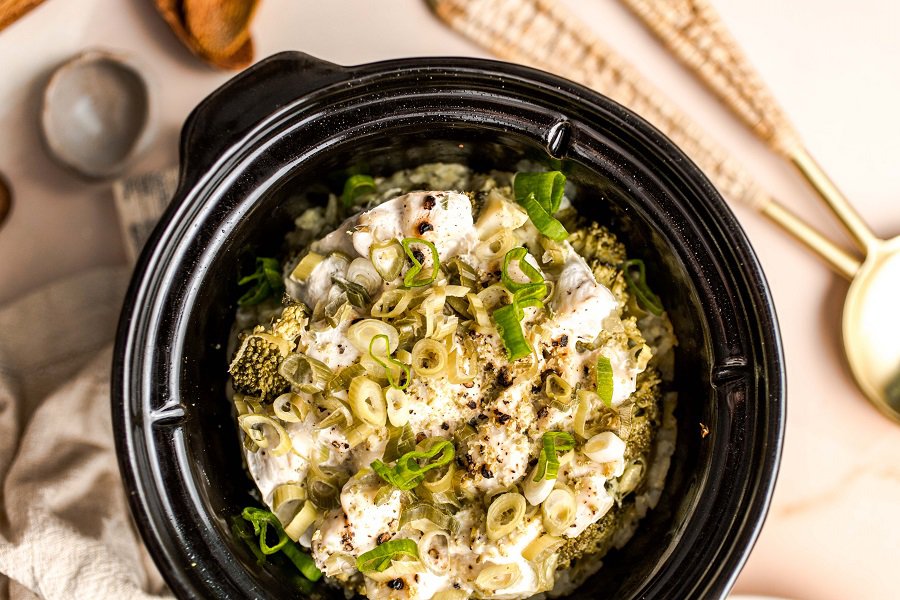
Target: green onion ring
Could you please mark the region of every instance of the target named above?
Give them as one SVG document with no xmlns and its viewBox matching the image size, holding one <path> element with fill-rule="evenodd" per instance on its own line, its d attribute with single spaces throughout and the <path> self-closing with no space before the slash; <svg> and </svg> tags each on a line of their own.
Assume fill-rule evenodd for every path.
<svg viewBox="0 0 900 600">
<path fill-rule="evenodd" d="M 379 572 L 385 571 L 390 566 L 392 561 L 401 557 L 406 556 L 418 559 L 418 547 L 415 541 L 408 539 L 395 539 L 383 543 L 377 546 L 373 549 L 362 554 L 357 559 L 357 569 L 362 573 L 374 571 Z"/>
<path fill-rule="evenodd" d="M 611 407 L 613 394 L 613 372 L 610 360 L 606 357 L 601 355 L 597 360 L 596 373 L 597 393 L 606 406 Z"/>
<path fill-rule="evenodd" d="M 369 348 L 369 353 L 373 360 L 385 369 L 388 381 L 390 386 L 395 389 L 404 390 L 408 387 L 411 379 L 410 367 L 394 358 L 390 354 L 390 342 L 389 337 L 385 334 L 379 334 L 374 336 L 370 341 Z M 402 372 L 402 385 L 398 383 L 395 378 L 393 369 L 385 362 L 380 359 L 373 351 L 375 341 L 383 338 L 386 352 L 385 358 L 388 363 L 393 366 L 399 367 Z"/>
<path fill-rule="evenodd" d="M 406 238 L 402 240 L 401 245 L 408 258 L 412 261 L 413 265 L 409 268 L 404 276 L 404 287 L 408 288 L 415 287 L 420 287 L 431 284 L 436 278 L 440 269 L 439 254 L 434 244 L 426 240 L 418 238 Z M 412 249 L 412 244 L 420 244 L 426 246 L 430 251 L 432 259 L 431 275 L 424 277 L 419 277 L 424 265 L 416 258 Z"/>
<path fill-rule="evenodd" d="M 530 285 L 544 283 L 544 277 L 535 267 L 525 260 L 528 253 L 527 249 L 523 247 L 517 247 L 507 252 L 503 259 L 501 271 L 501 281 L 509 291 L 515 292 Z M 517 262 L 520 270 L 528 278 L 528 282 L 519 282 L 512 279 L 508 271 L 510 265 L 513 261 Z"/>
<path fill-rule="evenodd" d="M 559 464 L 559 459 L 558 454 L 573 449 L 575 445 L 575 439 L 571 434 L 563 432 L 545 432 L 542 438 L 542 450 L 539 459 L 539 461 L 533 481 L 538 482 L 544 479 L 556 479 L 558 474 Z"/>
<path fill-rule="evenodd" d="M 346 180 L 341 198 L 342 203 L 344 207 L 352 207 L 358 198 L 366 194 L 375 193 L 376 189 L 374 180 L 370 175 L 358 174 L 351 176 Z"/>
</svg>

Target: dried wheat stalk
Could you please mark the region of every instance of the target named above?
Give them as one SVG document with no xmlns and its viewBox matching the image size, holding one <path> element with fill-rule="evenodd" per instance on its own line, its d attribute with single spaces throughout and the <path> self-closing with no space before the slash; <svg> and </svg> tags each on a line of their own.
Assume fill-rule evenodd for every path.
<svg viewBox="0 0 900 600">
<path fill-rule="evenodd" d="M 648 82 L 632 67 L 581 24 L 574 16 L 553 0 L 429 0 L 432 9 L 445 22 L 500 57 L 555 73 L 591 87 L 635 111 L 659 128 L 695 161 L 726 197 L 761 211 L 771 200 L 748 173 L 686 116 L 665 100 L 664 95 Z"/>
<path fill-rule="evenodd" d="M 427 0 L 436 14 L 452 27 L 502 58 L 556 73 L 595 89 L 640 114 L 660 129 L 695 161 L 727 199 L 744 204 L 760 212 L 823 258 L 837 272 L 849 278 L 859 268 L 859 261 L 837 246 L 758 186 L 750 174 L 686 116 L 666 100 L 665 96 L 554 0 Z M 790 128 L 780 129 L 783 114 L 776 118 L 767 112 L 775 102 L 753 104 L 750 100 L 761 84 L 757 78 L 743 86 L 735 85 L 735 95 L 747 96 L 747 120 L 756 124 L 773 140 L 778 140 L 783 151 L 788 151 L 790 140 L 796 136 Z M 721 62 L 722 78 L 730 59 L 746 66 L 736 51 L 730 58 Z M 698 49 L 704 43 L 698 39 Z"/>
<path fill-rule="evenodd" d="M 798 143 L 798 135 L 781 108 L 766 87 L 707 0 L 621 0 L 664 44 L 679 60 L 701 77 L 720 99 L 728 105 L 751 129 L 760 138 L 782 155 L 789 156 Z"/>
</svg>

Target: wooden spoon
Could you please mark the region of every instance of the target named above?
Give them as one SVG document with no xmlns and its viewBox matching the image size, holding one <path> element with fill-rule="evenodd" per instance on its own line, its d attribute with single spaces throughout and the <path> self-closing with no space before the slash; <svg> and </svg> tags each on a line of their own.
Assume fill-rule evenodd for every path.
<svg viewBox="0 0 900 600">
<path fill-rule="evenodd" d="M 221 3 L 231 17 L 212 18 L 211 24 L 205 26 L 200 23 L 201 17 L 188 14 L 188 2 L 184 0 L 154 0 L 157 10 L 181 42 L 195 54 L 217 67 L 232 70 L 240 69 L 250 65 L 253 61 L 254 51 L 253 41 L 249 34 L 249 25 L 255 10 L 243 11 L 245 21 L 238 23 L 242 11 L 235 12 L 231 5 L 240 3 L 236 0 L 226 0 Z M 193 11 L 215 12 L 222 10 L 215 1 L 208 0 L 194 7 Z M 194 30 L 202 32 L 199 40 L 189 28 L 189 23 L 193 23 Z M 257 5 L 259 1 L 249 0 L 245 4 Z M 232 41 L 227 40 L 229 33 L 237 38 Z"/>
<path fill-rule="evenodd" d="M 258 5 L 258 0 L 184 0 L 184 12 L 187 29 L 205 53 L 210 56 L 223 57 L 233 57 L 250 39 L 249 27 Z"/>
</svg>

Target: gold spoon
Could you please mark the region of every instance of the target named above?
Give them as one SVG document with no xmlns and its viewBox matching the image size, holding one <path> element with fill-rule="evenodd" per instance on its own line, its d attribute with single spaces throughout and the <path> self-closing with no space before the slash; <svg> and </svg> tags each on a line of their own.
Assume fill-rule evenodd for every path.
<svg viewBox="0 0 900 600">
<path fill-rule="evenodd" d="M 4 225 L 12 207 L 12 193 L 8 184 L 0 173 L 0 229 Z"/>
<path fill-rule="evenodd" d="M 842 329 L 844 348 L 853 375 L 861 389 L 873 404 L 895 421 L 900 422 L 900 263 L 900 236 L 887 240 L 878 239 L 804 146 L 797 132 L 749 63 L 707 0 L 620 0 L 632 10 L 681 62 L 689 68 L 760 138 L 773 150 L 795 166 L 845 228 L 866 259 L 860 264 L 845 254 L 835 260 L 827 259 L 834 269 L 851 281 L 843 312 Z"/>
</svg>

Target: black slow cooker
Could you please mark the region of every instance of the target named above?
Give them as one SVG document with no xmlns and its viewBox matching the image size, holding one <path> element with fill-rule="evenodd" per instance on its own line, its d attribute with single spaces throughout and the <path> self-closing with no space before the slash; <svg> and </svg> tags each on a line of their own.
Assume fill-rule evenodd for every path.
<svg viewBox="0 0 900 600">
<path fill-rule="evenodd" d="M 182 132 L 180 184 L 173 200 L 140 257 L 122 313 L 115 354 L 112 408 L 119 459 L 135 520 L 162 574 L 179 598 L 295 598 L 299 592 L 274 565 L 258 566 L 246 546 L 232 535 L 228 518 L 252 502 L 253 484 L 244 472 L 231 404 L 226 401 L 226 341 L 234 313 L 240 263 L 250 254 L 276 252 L 298 209 L 297 192 L 316 186 L 334 191 L 354 168 L 378 175 L 430 161 L 460 161 L 479 169 L 513 169 L 524 158 L 564 171 L 577 188 L 577 210 L 611 225 L 633 254 L 644 258 L 656 290 L 665 300 L 677 333 L 678 442 L 663 497 L 624 549 L 609 554 L 602 569 L 572 598 L 721 598 L 729 591 L 760 530 L 774 486 L 783 436 L 785 389 L 781 347 L 772 301 L 761 269 L 741 228 L 712 185 L 682 152 L 639 116 L 595 92 L 544 72 L 493 61 L 453 58 L 404 59 L 352 67 L 334 65 L 300 53 L 283 53 L 262 61 L 221 87 L 192 112 Z"/>
</svg>

